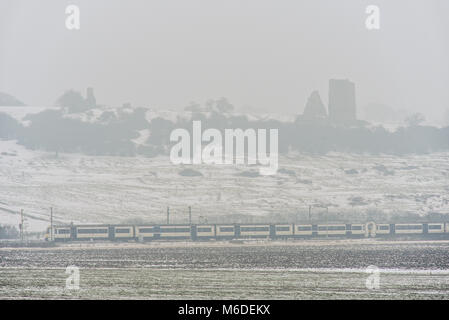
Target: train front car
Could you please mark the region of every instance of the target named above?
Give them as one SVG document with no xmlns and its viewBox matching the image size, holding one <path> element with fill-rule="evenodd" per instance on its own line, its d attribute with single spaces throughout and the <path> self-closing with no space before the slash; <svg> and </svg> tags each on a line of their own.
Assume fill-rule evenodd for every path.
<svg viewBox="0 0 449 320">
<path fill-rule="evenodd" d="M 47 228 L 44 235 L 44 239 L 45 241 L 49 241 L 52 240 L 51 237 L 51 227 L 47 227 Z"/>
<path fill-rule="evenodd" d="M 68 241 L 72 240 L 71 231 L 71 227 L 67 226 L 57 226 L 53 227 L 53 229 L 50 227 L 47 228 L 44 238 L 45 241 Z"/>
<path fill-rule="evenodd" d="M 68 241 L 72 239 L 71 227 L 56 227 L 55 229 L 54 227 L 53 238 L 56 241 Z"/>
</svg>

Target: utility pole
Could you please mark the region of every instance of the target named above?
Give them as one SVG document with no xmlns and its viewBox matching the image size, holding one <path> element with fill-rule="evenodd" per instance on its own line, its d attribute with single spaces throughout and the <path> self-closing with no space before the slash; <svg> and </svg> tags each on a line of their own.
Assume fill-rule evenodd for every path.
<svg viewBox="0 0 449 320">
<path fill-rule="evenodd" d="M 50 207 L 50 225 L 51 223 L 50 232 L 50 241 L 53 241 L 53 209 L 54 208 Z"/>
<path fill-rule="evenodd" d="M 170 211 L 169 213 L 169 208 L 167 205 L 167 224 L 171 223 L 169 221 L 169 217 Z"/>
<path fill-rule="evenodd" d="M 309 221 L 311 221 L 311 207 L 313 206 L 309 205 Z"/>
<path fill-rule="evenodd" d="M 192 222 L 191 207 L 192 206 L 187 207 L 189 208 L 189 223 L 191 226 Z"/>
</svg>

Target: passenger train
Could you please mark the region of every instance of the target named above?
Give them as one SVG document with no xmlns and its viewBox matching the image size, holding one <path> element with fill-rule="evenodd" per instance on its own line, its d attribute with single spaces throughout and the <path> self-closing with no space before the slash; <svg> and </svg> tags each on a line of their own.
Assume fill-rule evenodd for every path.
<svg viewBox="0 0 449 320">
<path fill-rule="evenodd" d="M 263 239 L 313 238 L 329 238 L 333 237 L 348 238 L 407 236 L 420 236 L 449 238 L 449 222 L 433 223 L 399 223 L 393 224 L 369 222 L 368 223 L 344 224 L 292 224 L 288 223 L 272 224 L 221 224 L 181 225 L 177 224 L 161 225 L 66 225 L 55 226 L 47 228 L 45 240 L 50 241 L 78 241 L 85 240 L 140 241 L 189 239 L 195 241 L 202 240 Z"/>
</svg>

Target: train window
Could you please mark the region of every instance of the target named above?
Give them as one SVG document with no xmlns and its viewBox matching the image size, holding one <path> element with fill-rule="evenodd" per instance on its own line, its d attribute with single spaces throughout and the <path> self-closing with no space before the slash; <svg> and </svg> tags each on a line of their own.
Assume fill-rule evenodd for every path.
<svg viewBox="0 0 449 320">
<path fill-rule="evenodd" d="M 130 228 L 116 228 L 115 231 L 115 233 L 130 233 Z"/>
<path fill-rule="evenodd" d="M 383 231 L 388 230 L 389 230 L 389 226 L 384 225 L 380 225 L 380 227 L 378 224 L 377 229 L 378 230 L 385 230 Z"/>
<path fill-rule="evenodd" d="M 269 231 L 269 228 L 267 227 L 241 227 L 241 232 L 258 232 Z"/>
<path fill-rule="evenodd" d="M 234 227 L 219 227 L 220 232 L 234 232 Z"/>
<path fill-rule="evenodd" d="M 57 234 L 68 234 L 70 233 L 70 229 L 56 229 L 55 232 Z"/>
<path fill-rule="evenodd" d="M 152 228 L 139 228 L 139 232 L 144 233 L 150 233 L 154 232 L 154 228 L 150 227 Z"/>
<path fill-rule="evenodd" d="M 208 227 L 198 227 L 197 230 L 197 232 L 212 232 L 212 228 Z"/>
<path fill-rule="evenodd" d="M 313 229 L 309 226 L 298 226 L 297 229 L 299 231 L 310 231 Z"/>
<path fill-rule="evenodd" d="M 428 229 L 431 230 L 441 230 L 442 228 L 442 226 L 440 225 L 428 225 Z"/>
<path fill-rule="evenodd" d="M 363 227 L 361 226 L 356 226 L 352 225 L 351 229 L 354 230 L 363 230 Z"/>
<path fill-rule="evenodd" d="M 397 230 L 420 230 L 422 229 L 422 225 L 396 225 L 395 228 Z"/>
<path fill-rule="evenodd" d="M 77 232 L 81 234 L 97 234 L 108 233 L 108 229 L 87 229 L 81 228 L 83 229 L 78 229 Z"/>
<path fill-rule="evenodd" d="M 181 227 L 179 228 L 173 227 L 171 228 L 161 228 L 160 232 L 163 233 L 181 233 L 190 232 L 190 227 Z"/>
<path fill-rule="evenodd" d="M 320 231 L 344 231 L 346 230 L 346 226 L 319 226 L 318 229 Z"/>
<path fill-rule="evenodd" d="M 290 227 L 288 226 L 278 226 L 280 227 L 276 227 L 276 231 L 281 231 L 279 232 L 284 231 L 290 231 Z"/>
</svg>

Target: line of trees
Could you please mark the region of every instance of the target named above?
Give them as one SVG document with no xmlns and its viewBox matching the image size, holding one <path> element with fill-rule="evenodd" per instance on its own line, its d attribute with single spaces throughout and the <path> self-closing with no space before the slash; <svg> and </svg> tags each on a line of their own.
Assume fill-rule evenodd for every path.
<svg viewBox="0 0 449 320">
<path fill-rule="evenodd" d="M 17 139 L 19 143 L 31 149 L 40 149 L 55 152 L 79 152 L 91 155 L 114 155 L 127 156 L 144 155 L 149 157 L 168 153 L 170 145 L 169 137 L 172 130 L 179 128 L 192 129 L 192 120 L 202 120 L 202 129 L 213 128 L 221 130 L 228 128 L 279 129 L 279 151 L 284 154 L 290 150 L 309 153 L 324 154 L 331 151 L 376 154 L 381 153 L 392 154 L 425 153 L 449 150 L 449 127 L 441 128 L 417 125 L 417 124 L 399 128 L 395 132 L 391 132 L 380 126 L 372 128 L 361 122 L 351 126 L 337 126 L 327 122 L 309 122 L 300 120 L 293 122 L 281 122 L 276 120 L 260 121 L 250 121 L 246 116 L 235 116 L 213 110 L 207 113 L 193 112 L 190 119 L 179 119 L 175 122 L 157 117 L 149 122 L 145 118 L 146 108 L 136 108 L 129 112 L 119 112 L 105 111 L 93 122 L 88 122 L 76 117 L 72 117 L 62 109 L 45 111 L 24 117 L 30 122 L 29 126 L 23 126 L 10 116 L 0 113 L 0 139 Z M 140 136 L 139 131 L 147 128 L 151 134 L 143 144 L 137 145 L 132 141 Z"/>
</svg>

